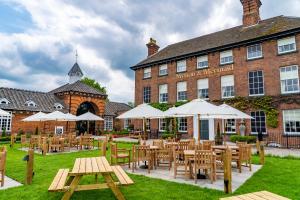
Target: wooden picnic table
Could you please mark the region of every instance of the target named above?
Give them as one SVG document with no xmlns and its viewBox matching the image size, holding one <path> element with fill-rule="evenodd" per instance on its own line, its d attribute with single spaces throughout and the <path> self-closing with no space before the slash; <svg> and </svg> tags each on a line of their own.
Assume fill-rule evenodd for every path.
<svg viewBox="0 0 300 200">
<path fill-rule="evenodd" d="M 212 146 L 212 149 L 215 150 L 222 150 L 223 151 L 227 149 L 228 148 L 230 148 L 232 150 L 237 150 L 240 148 L 238 146 L 234 145 L 216 145 Z"/>
<path fill-rule="evenodd" d="M 289 199 L 272 193 L 267 191 L 259 191 L 261 192 L 256 192 L 242 195 L 230 197 L 224 198 L 219 199 L 221 200 L 289 200 Z"/>
<path fill-rule="evenodd" d="M 118 185 L 128 185 L 134 183 L 120 166 L 111 166 L 103 155 L 102 157 L 82 158 L 77 158 L 71 172 L 69 172 L 69 169 L 60 169 L 54 179 L 48 190 L 50 192 L 65 192 L 62 198 L 64 200 L 68 200 L 72 195 L 75 191 L 96 190 L 110 188 L 118 200 L 123 200 L 125 199 L 118 187 Z M 97 183 L 85 185 L 81 185 L 79 184 L 82 177 L 88 175 L 96 175 L 94 176 L 102 175 L 104 179 L 105 183 Z M 112 175 L 116 175 L 118 180 L 116 183 L 113 179 Z"/>
</svg>

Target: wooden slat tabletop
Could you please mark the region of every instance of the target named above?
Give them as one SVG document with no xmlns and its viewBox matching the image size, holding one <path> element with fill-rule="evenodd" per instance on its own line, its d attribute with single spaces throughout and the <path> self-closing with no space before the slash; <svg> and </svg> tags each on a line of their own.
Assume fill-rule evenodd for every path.
<svg viewBox="0 0 300 200">
<path fill-rule="evenodd" d="M 90 158 L 77 158 L 75 161 L 75 163 L 71 172 L 69 173 L 73 175 L 79 174 L 78 175 L 90 174 L 107 173 L 112 173 L 113 171 L 110 165 L 105 157 L 94 157 Z"/>
<path fill-rule="evenodd" d="M 225 198 L 221 198 L 221 200 L 289 200 L 289 199 L 272 193 L 267 191 L 262 191 L 260 192 L 256 192 L 242 195 L 230 197 Z"/>
</svg>

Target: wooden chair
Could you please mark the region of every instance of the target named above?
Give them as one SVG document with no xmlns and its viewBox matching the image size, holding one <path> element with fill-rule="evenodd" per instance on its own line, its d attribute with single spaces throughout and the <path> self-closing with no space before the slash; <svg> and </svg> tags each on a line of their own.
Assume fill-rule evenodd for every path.
<svg viewBox="0 0 300 200">
<path fill-rule="evenodd" d="M 176 146 L 174 146 L 173 149 L 173 160 L 174 172 L 174 176 L 175 180 L 177 175 L 178 173 L 179 172 L 184 172 L 185 175 L 187 173 L 186 170 L 180 170 L 177 168 L 181 167 L 185 167 L 184 154 L 184 150 L 182 149 L 176 149 Z"/>
<path fill-rule="evenodd" d="M 203 141 L 202 145 L 202 149 L 205 150 L 212 150 L 212 146 L 215 145 L 215 141 L 210 140 L 207 140 Z"/>
<path fill-rule="evenodd" d="M 247 142 L 242 142 L 236 141 L 236 144 L 237 146 L 242 145 L 247 145 Z"/>
<path fill-rule="evenodd" d="M 232 161 L 236 161 L 238 169 L 239 169 L 239 173 L 243 172 L 242 171 L 242 166 L 244 162 L 245 164 L 245 166 L 250 168 L 248 169 L 251 171 L 252 171 L 251 160 L 251 153 L 252 155 L 251 149 L 251 145 L 247 145 L 249 144 L 245 145 L 239 145 L 239 148 L 237 152 L 232 155 Z"/>
<path fill-rule="evenodd" d="M 110 160 L 111 164 L 119 164 L 119 159 L 122 159 L 124 164 L 125 162 L 126 164 L 125 159 L 128 159 L 128 166 L 130 169 L 130 152 L 131 150 L 123 148 L 118 148 L 116 143 L 112 143 L 110 144 L 111 150 L 111 155 Z"/>
<path fill-rule="evenodd" d="M 53 151 L 51 152 L 58 151 L 63 151 L 64 145 L 63 146 L 63 141 L 60 137 L 54 136 L 55 137 L 51 137 L 49 141 L 49 151 Z"/>
<path fill-rule="evenodd" d="M 164 147 L 164 145 L 163 140 L 153 140 L 153 146 L 157 146 L 161 149 L 165 148 Z"/>
<path fill-rule="evenodd" d="M 1 187 L 5 186 L 4 185 L 5 170 L 6 164 L 6 151 L 4 148 L 2 152 L 0 152 L 0 172 L 1 174 L 0 179 Z"/>
<path fill-rule="evenodd" d="M 68 136 L 68 141 L 69 149 L 76 147 L 78 149 L 79 142 L 76 137 L 76 133 L 70 133 Z"/>
<path fill-rule="evenodd" d="M 40 141 L 41 137 L 37 135 L 31 135 L 30 142 L 30 148 L 35 149 L 35 148 L 39 148 Z"/>
<path fill-rule="evenodd" d="M 146 163 L 147 161 L 148 163 L 148 173 L 150 173 L 150 170 L 153 164 L 152 156 L 151 153 L 150 149 L 150 145 L 136 145 L 135 147 L 134 145 L 133 155 L 134 159 L 133 166 L 134 169 L 132 170 L 136 169 L 137 165 L 139 166 L 141 161 Z"/>
<path fill-rule="evenodd" d="M 195 153 L 195 155 L 192 161 L 191 163 L 190 161 L 190 171 L 192 176 L 194 176 L 194 180 L 196 184 L 197 182 L 197 176 L 198 170 L 204 170 L 206 174 L 209 169 L 210 175 L 209 174 L 211 182 L 212 184 L 214 180 L 216 175 L 215 174 L 215 162 L 213 156 L 213 152 L 209 150 L 196 150 Z"/>
<path fill-rule="evenodd" d="M 166 139 L 166 142 L 175 142 L 175 138 L 170 138 L 170 137 Z"/>
<path fill-rule="evenodd" d="M 189 150 L 190 142 L 191 141 L 179 141 L 177 147 L 178 150 Z"/>
<path fill-rule="evenodd" d="M 24 134 L 25 135 L 21 135 L 21 148 L 25 147 L 29 147 L 30 143 L 30 141 L 28 140 L 26 135 Z"/>
<path fill-rule="evenodd" d="M 93 149 L 94 147 L 94 139 L 91 135 L 90 137 L 90 134 L 87 134 L 83 136 L 80 136 L 80 148 L 81 150 L 83 146 L 85 148 L 88 149 Z"/>
<path fill-rule="evenodd" d="M 99 144 L 98 149 L 100 149 L 101 153 L 101 154 L 99 155 L 104 156 L 106 157 L 107 145 L 107 141 L 103 140 L 105 141 L 101 141 L 101 143 L 99 140 L 98 146 Z"/>
<path fill-rule="evenodd" d="M 170 149 L 165 148 L 164 150 L 163 148 L 156 151 L 156 158 L 157 166 L 160 166 L 160 164 L 165 164 L 167 165 L 169 170 L 171 169 L 172 165 L 172 159 L 173 161 L 172 154 L 172 150 Z"/>
</svg>

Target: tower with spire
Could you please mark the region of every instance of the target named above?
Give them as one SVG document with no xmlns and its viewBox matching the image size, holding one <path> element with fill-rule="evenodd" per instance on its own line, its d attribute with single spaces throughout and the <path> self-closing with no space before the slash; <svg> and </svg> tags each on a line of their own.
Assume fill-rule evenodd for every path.
<svg viewBox="0 0 300 200">
<path fill-rule="evenodd" d="M 75 83 L 76 82 L 80 80 L 81 80 L 82 76 L 83 78 L 83 73 L 79 66 L 77 62 L 75 62 L 75 63 L 68 73 L 69 79 L 69 84 Z"/>
</svg>

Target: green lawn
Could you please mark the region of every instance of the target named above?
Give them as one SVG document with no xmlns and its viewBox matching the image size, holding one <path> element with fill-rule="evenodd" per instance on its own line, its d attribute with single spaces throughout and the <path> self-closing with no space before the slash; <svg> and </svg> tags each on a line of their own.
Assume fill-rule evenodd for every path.
<svg viewBox="0 0 300 200">
<path fill-rule="evenodd" d="M 53 199 L 57 200 L 61 198 L 62 193 L 48 193 L 47 189 L 59 168 L 72 168 L 76 157 L 88 157 L 100 155 L 98 150 L 94 151 L 87 151 L 83 152 L 43 156 L 35 154 L 34 166 L 35 175 L 33 179 L 33 184 L 29 186 L 23 186 L 6 190 L 0 190 L 0 199 L 12 200 L 17 199 Z M 234 193 L 239 194 L 263 190 L 267 190 L 293 199 L 300 199 L 300 159 L 284 159 L 272 157 L 267 157 L 265 166 Z M 183 184 L 173 183 L 161 180 L 134 175 L 129 176 L 134 180 L 135 184 L 127 187 L 120 187 L 126 199 L 147 199 L 151 200 L 166 199 L 195 199 L 199 200 L 203 199 L 216 199 L 225 196 L 223 192 L 208 189 L 204 189 L 197 187 Z M 25 168 L 26 164 L 22 159 L 26 152 L 17 150 L 18 146 L 17 144 L 13 150 L 8 147 L 7 168 L 7 175 L 12 178 L 17 180 L 23 183 L 25 178 Z M 106 199 L 104 200 L 114 199 L 112 192 L 108 189 L 99 191 L 95 190 L 93 191 L 75 192 L 71 199 Z M 94 177 L 86 177 L 83 182 L 90 182 L 94 181 Z M 130 144 L 120 144 L 121 147 L 130 147 Z M 254 156 L 254 162 L 258 159 Z"/>
</svg>

